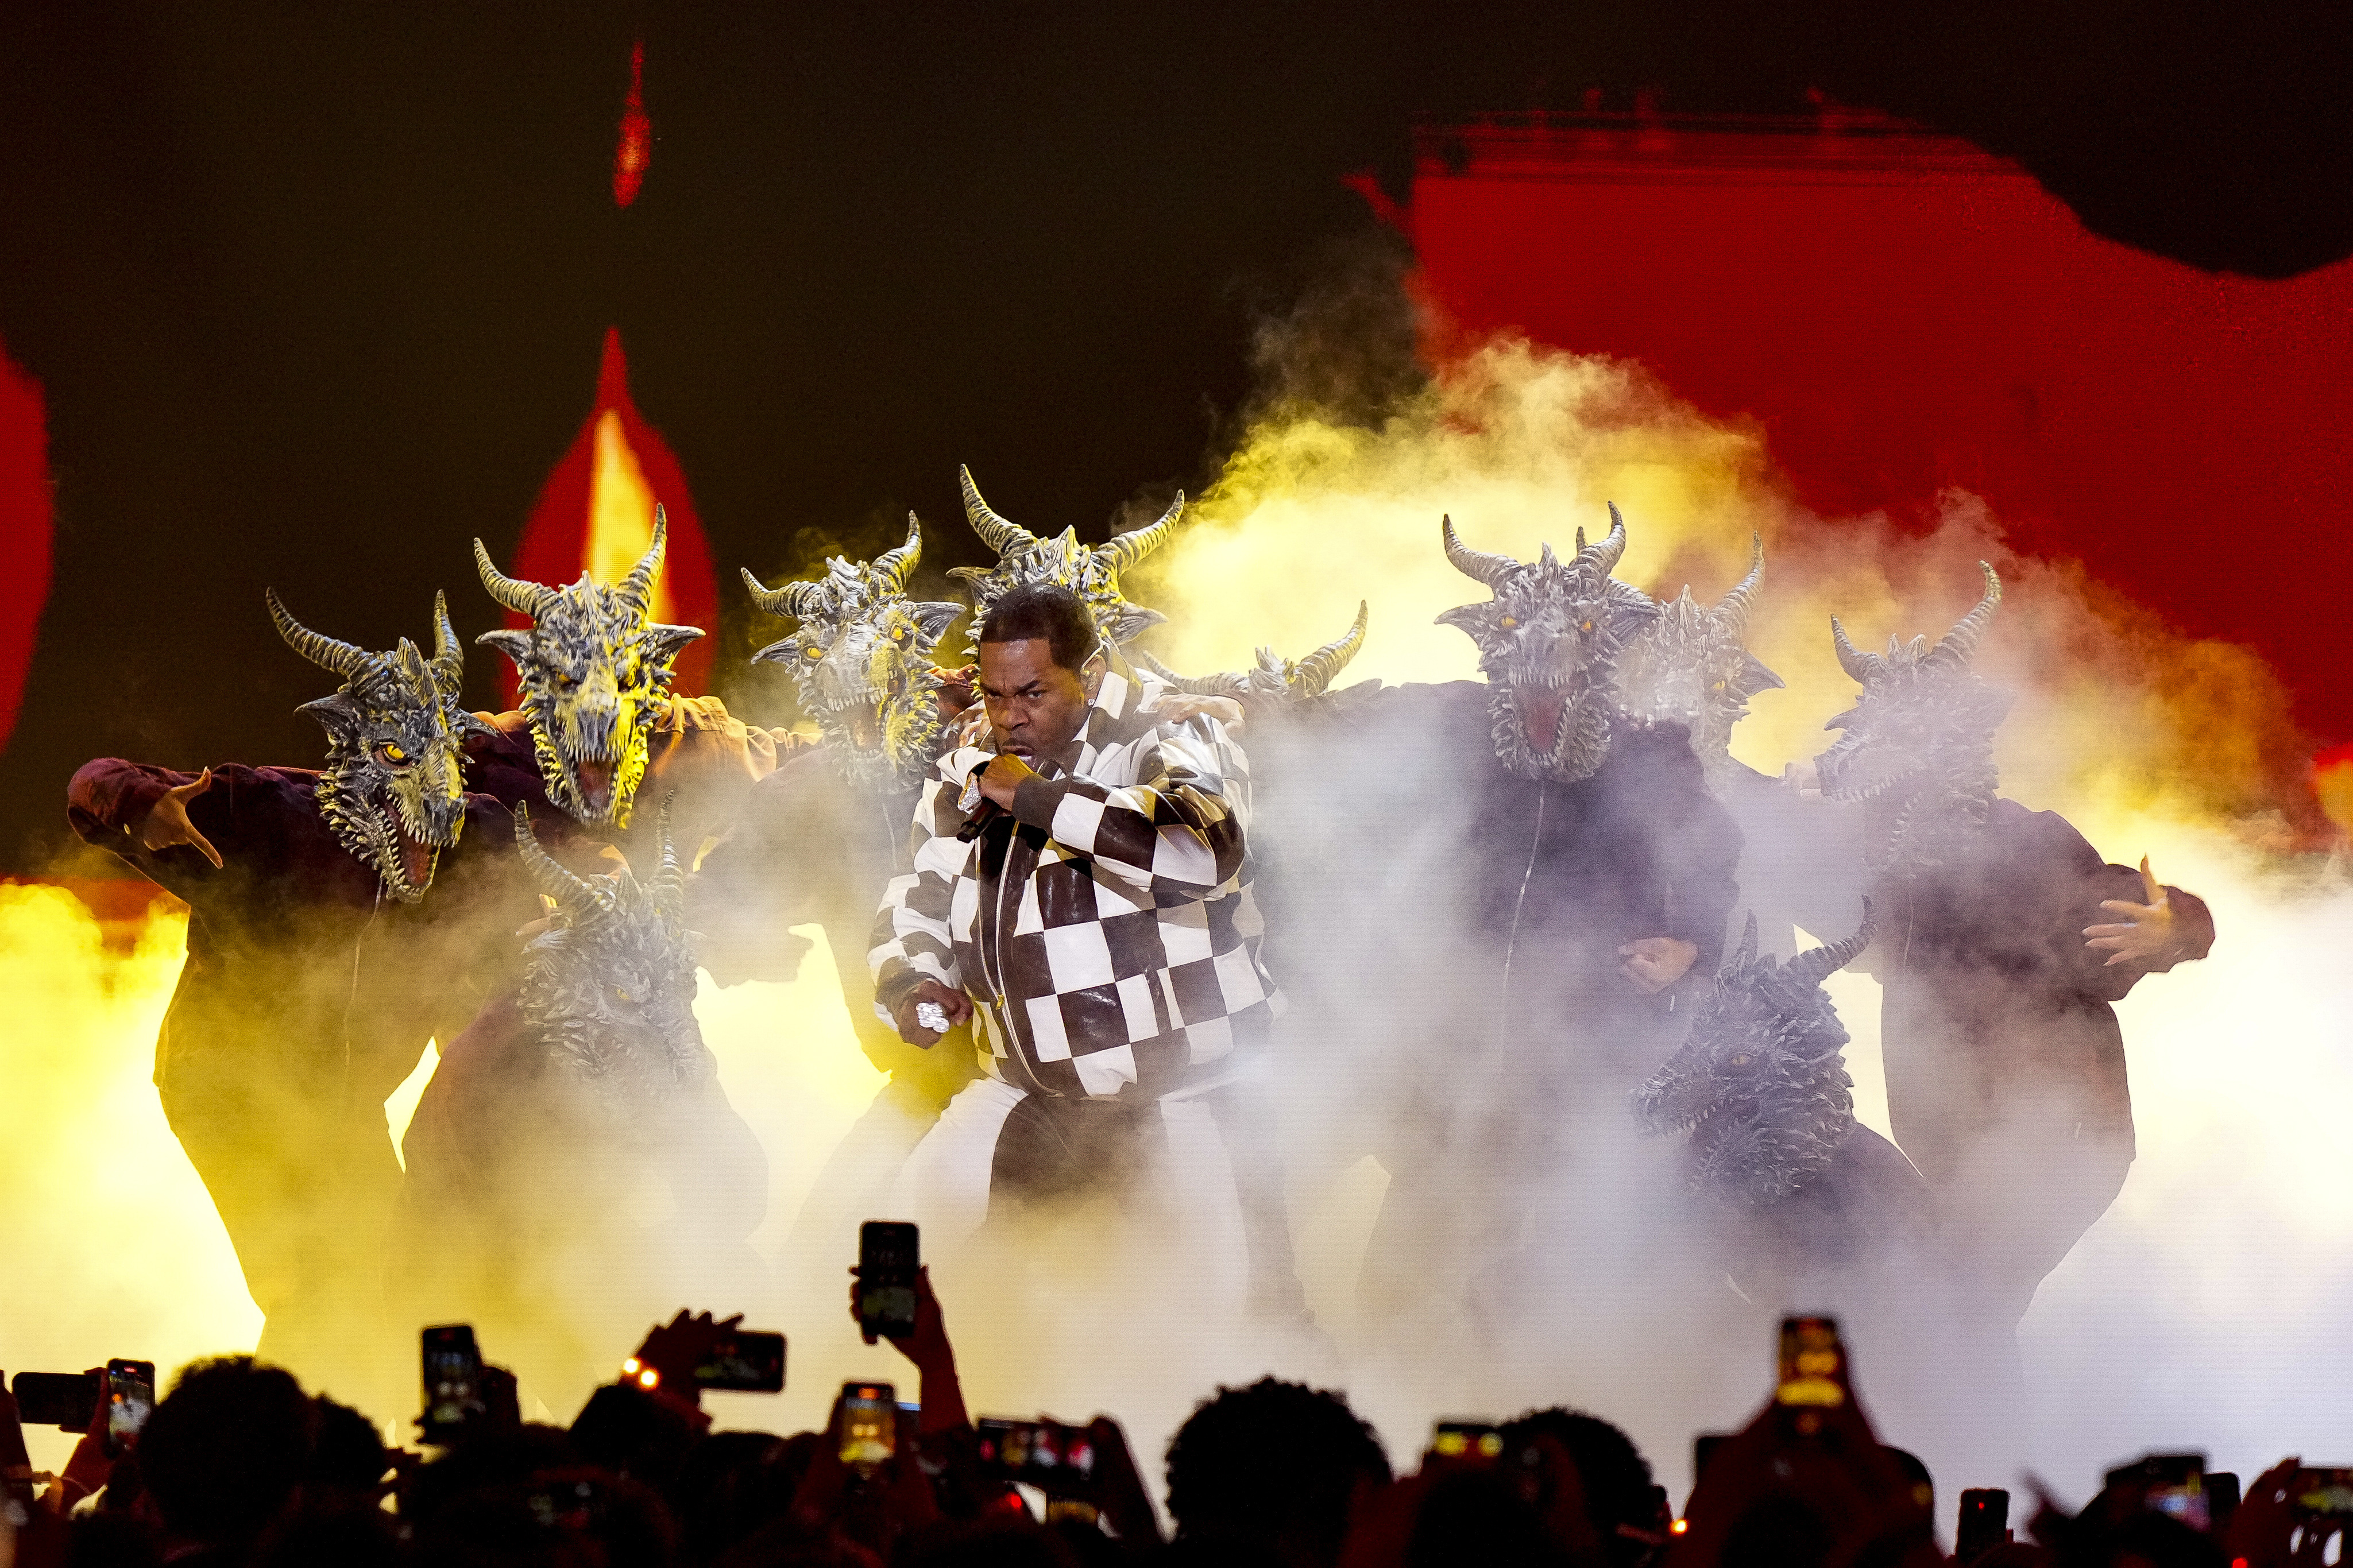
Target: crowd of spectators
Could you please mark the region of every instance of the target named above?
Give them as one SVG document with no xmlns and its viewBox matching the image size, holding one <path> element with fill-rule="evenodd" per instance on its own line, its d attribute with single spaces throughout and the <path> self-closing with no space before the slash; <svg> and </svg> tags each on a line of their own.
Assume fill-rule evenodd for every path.
<svg viewBox="0 0 2353 1568">
<path fill-rule="evenodd" d="M 59 1476 L 32 1476 L 15 1404 L 0 1392 L 0 1458 L 8 1470 L 0 1568 L 276 1568 L 316 1564 L 483 1568 L 1078 1568 L 1138 1561 L 1279 1568 L 1431 1568 L 1457 1564 L 1596 1568 L 1939 1568 L 1934 1484 L 1911 1457 L 1880 1443 L 1854 1399 L 1801 1412 L 1772 1401 L 1746 1429 L 1715 1444 L 1680 1515 L 1633 1443 L 1609 1421 L 1564 1408 L 1535 1411 L 1396 1476 L 1377 1437 L 1341 1394 L 1269 1378 L 1208 1398 L 1175 1435 L 1166 1457 L 1166 1529 L 1116 1422 L 1100 1416 L 1081 1433 L 1092 1458 L 1026 1499 L 965 1409 L 941 1307 L 924 1279 L 913 1333 L 894 1342 L 919 1373 L 920 1407 L 900 1411 L 891 1458 L 846 1461 L 841 1404 L 827 1433 L 712 1431 L 691 1371 L 726 1325 L 684 1314 L 649 1334 L 621 1379 L 596 1391 L 567 1429 L 520 1419 L 511 1381 L 492 1382 L 485 1417 L 426 1456 L 385 1447 L 365 1415 L 304 1391 L 287 1372 L 239 1355 L 185 1367 L 128 1450 L 109 1458 L 102 1410 Z M 2126 1471 L 2078 1514 L 2042 1501 L 2019 1530 L 1972 1543 L 1967 1568 L 2321 1568 L 2336 1561 L 2343 1519 L 2298 1502 L 2294 1458 L 2259 1478 L 2236 1510 L 2200 1528 L 2155 1509 Z"/>
</svg>

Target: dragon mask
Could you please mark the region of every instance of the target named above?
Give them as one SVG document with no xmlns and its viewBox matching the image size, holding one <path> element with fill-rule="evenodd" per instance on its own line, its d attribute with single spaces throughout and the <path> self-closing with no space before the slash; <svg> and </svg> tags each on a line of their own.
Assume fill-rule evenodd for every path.
<svg viewBox="0 0 2353 1568">
<path fill-rule="evenodd" d="M 667 1097 L 708 1084 L 715 1074 L 715 1059 L 703 1042 L 692 1008 L 697 981 L 691 933 L 684 925 L 683 874 L 670 836 L 666 802 L 659 826 L 659 859 L 654 875 L 641 884 L 627 866 L 584 879 L 548 856 L 532 831 L 527 805 L 514 807 L 518 853 L 538 888 L 554 905 L 549 928 L 528 943 L 519 1005 L 554 1062 L 586 1089 L 592 1103 L 619 1120 L 633 1121 Z"/>
<path fill-rule="evenodd" d="M 1612 528 L 1603 541 L 1588 546 L 1580 529 L 1575 555 L 1563 563 L 1546 543 L 1535 563 L 1470 549 L 1457 536 L 1449 518 L 1441 520 L 1441 539 L 1449 563 L 1492 589 L 1492 600 L 1447 610 L 1436 621 L 1463 629 L 1478 647 L 1481 671 L 1488 681 L 1494 750 L 1508 770 L 1527 778 L 1571 783 L 1592 774 L 1607 757 L 1617 696 L 1616 662 L 1629 641 L 1657 612 L 1646 595 L 1609 576 L 1627 545 L 1623 520 L 1611 505 Z"/>
<path fill-rule="evenodd" d="M 981 622 L 999 596 L 1015 587 L 1031 584 L 1054 584 L 1078 594 L 1090 609 L 1103 641 L 1108 646 L 1122 646 L 1166 616 L 1126 601 L 1120 590 L 1119 575 L 1167 542 L 1185 506 L 1182 492 L 1156 522 L 1116 535 L 1100 547 L 1082 545 L 1071 528 L 1052 538 L 1040 538 L 996 513 L 982 498 L 967 468 L 959 469 L 962 496 L 969 524 L 999 558 L 993 568 L 952 568 L 948 575 L 966 583 L 974 599 L 973 651 L 976 655 Z"/>
<path fill-rule="evenodd" d="M 798 630 L 754 653 L 752 659 L 781 664 L 791 672 L 803 710 L 815 718 L 853 783 L 918 778 L 933 761 L 943 725 L 936 696 L 943 683 L 928 656 L 962 607 L 950 603 L 913 601 L 904 589 L 922 554 L 920 523 L 911 512 L 906 542 L 864 564 L 832 556 L 821 579 L 768 589 L 747 570 L 743 575 L 756 605 L 769 615 L 799 619 Z"/>
<path fill-rule="evenodd" d="M 663 711 L 679 650 L 703 633 L 698 627 L 651 623 L 649 615 L 651 584 L 660 567 L 666 545 L 666 517 L 657 504 L 650 548 L 617 586 L 598 585 L 585 571 L 577 583 L 561 589 L 507 577 L 497 571 L 480 540 L 474 541 L 477 563 L 484 586 L 499 604 L 533 618 L 530 629 L 485 632 L 475 640 L 505 652 L 517 670 L 538 764 L 551 802 L 586 825 L 625 828 L 649 760 L 649 736 Z"/>
<path fill-rule="evenodd" d="M 1841 668 L 1862 687 L 1854 706 L 1825 722 L 1841 736 L 1817 761 L 1822 794 L 1830 799 L 1862 805 L 1866 814 L 1866 849 L 1873 869 L 1904 874 L 1936 868 L 1983 826 L 1999 784 L 1991 740 L 2014 697 L 1972 674 L 1970 661 L 2001 599 L 2001 583 L 1990 565 L 1980 562 L 1985 588 L 1981 601 L 1933 647 L 1916 636 L 1907 645 L 1892 637 L 1884 656 L 1858 650 L 1833 616 L 1834 644 Z"/>
<path fill-rule="evenodd" d="M 1784 963 L 1757 951 L 1757 922 L 1752 911 L 1738 949 L 1727 958 L 1695 1010 L 1687 1041 L 1632 1096 L 1636 1119 L 1649 1134 L 1690 1133 L 1690 1185 L 1759 1207 L 1779 1202 L 1829 1166 L 1854 1128 L 1852 1085 L 1841 1054 L 1849 1037 L 1820 983 L 1868 946 L 1874 925 L 1867 901 L 1862 928 L 1841 942 L 1800 952 Z"/>
<path fill-rule="evenodd" d="M 1752 563 L 1746 575 L 1710 608 L 1694 602 L 1687 584 L 1674 600 L 1661 605 L 1654 618 L 1631 639 L 1618 661 L 1621 710 L 1636 722 L 1681 724 L 1689 731 L 1692 747 L 1712 787 L 1721 794 L 1736 767 L 1728 751 L 1731 732 L 1757 692 L 1783 687 L 1784 681 L 1746 650 L 1741 639 L 1763 572 L 1762 538 L 1752 538 Z"/>
<path fill-rule="evenodd" d="M 464 659 L 441 595 L 436 594 L 433 655 L 428 658 L 406 637 L 391 652 L 373 652 L 311 630 L 294 620 L 272 590 L 264 590 L 271 618 L 281 637 L 301 656 L 344 679 L 337 692 L 298 708 L 321 722 L 327 734 L 328 756 L 316 790 L 321 814 L 345 849 L 376 871 L 385 891 L 403 903 L 419 902 L 433 879 L 440 850 L 456 845 L 464 821 L 461 741 L 476 722 L 459 701 Z"/>
<path fill-rule="evenodd" d="M 1200 677 L 1180 677 L 1147 653 L 1138 652 L 1136 660 L 1166 683 L 1185 693 L 1229 698 L 1245 701 L 1298 701 L 1322 694 L 1363 646 L 1367 626 L 1367 606 L 1361 601 L 1358 615 L 1348 632 L 1294 661 L 1279 657 L 1270 646 L 1257 648 L 1255 667 L 1247 672 L 1224 672 Z"/>
</svg>

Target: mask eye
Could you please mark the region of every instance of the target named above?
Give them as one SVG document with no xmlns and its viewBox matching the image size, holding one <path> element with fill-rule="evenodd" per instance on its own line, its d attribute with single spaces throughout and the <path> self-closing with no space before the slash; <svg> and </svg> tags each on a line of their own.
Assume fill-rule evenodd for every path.
<svg viewBox="0 0 2353 1568">
<path fill-rule="evenodd" d="M 825 656 L 824 650 L 817 646 L 812 645 L 803 647 L 803 657 L 807 659 L 812 661 L 821 660 Z"/>
<path fill-rule="evenodd" d="M 1582 632 L 1589 633 L 1594 630 L 1595 623 L 1589 619 L 1581 622 L 1579 628 Z"/>
<path fill-rule="evenodd" d="M 1520 624 L 1516 617 L 1507 615 L 1501 617 L 1498 623 L 1499 626 L 1503 629 L 1508 630 L 1516 628 Z"/>
<path fill-rule="evenodd" d="M 384 750 L 386 760 L 396 763 L 407 761 L 407 755 L 403 748 L 396 744 L 387 743 Z"/>
<path fill-rule="evenodd" d="M 1736 1068 L 1745 1068 L 1751 1064 L 1752 1057 L 1745 1052 L 1730 1058 L 1729 1065 Z"/>
</svg>

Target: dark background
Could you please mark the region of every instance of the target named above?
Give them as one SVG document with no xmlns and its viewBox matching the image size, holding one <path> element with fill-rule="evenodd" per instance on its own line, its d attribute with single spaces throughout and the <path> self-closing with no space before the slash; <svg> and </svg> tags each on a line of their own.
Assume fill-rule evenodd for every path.
<svg viewBox="0 0 2353 1568">
<path fill-rule="evenodd" d="M 1033 526 L 1097 536 L 1124 502 L 1204 479 L 1252 393 L 1251 330 L 1341 268 L 1393 253 L 1342 176 L 1366 168 L 1406 195 L 1416 121 L 1654 93 L 1673 111 L 1796 111 L 1810 89 L 1960 134 L 2023 163 L 2099 233 L 2200 267 L 2285 277 L 2353 253 L 2353 118 L 2341 6 L 2221 6 L 2202 24 L 2132 5 L 623 5 L 580 3 L 325 8 L 16 0 L 0 21 L 0 341 L 45 389 L 56 497 L 56 573 L 23 709 L 0 764 L 0 869 L 31 870 L 64 838 L 60 789 L 79 760 L 110 752 L 168 762 L 311 760 L 317 737 L 290 712 L 319 682 L 276 641 L 258 604 L 266 580 L 328 632 L 376 647 L 422 631 L 433 589 L 446 586 L 465 635 L 491 624 L 465 552 L 473 533 L 503 553 L 586 410 L 606 326 L 624 333 L 636 399 L 683 462 L 737 623 L 733 564 L 786 570 L 818 540 L 866 547 L 911 506 L 939 523 L 955 518 L 954 465 L 973 461 L 1000 509 Z M 617 210 L 609 183 L 631 42 L 641 37 L 654 145 L 642 195 Z M 1352 324 L 1373 364 L 1402 363 L 1408 323 L 1377 316 Z M 474 655 L 471 695 L 492 702 L 492 660 Z M 929 567 L 975 543 L 939 528 Z"/>
</svg>

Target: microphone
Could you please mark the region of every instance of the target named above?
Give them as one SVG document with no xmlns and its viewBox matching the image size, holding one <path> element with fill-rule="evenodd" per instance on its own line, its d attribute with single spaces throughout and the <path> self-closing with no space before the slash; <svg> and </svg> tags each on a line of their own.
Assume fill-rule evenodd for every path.
<svg viewBox="0 0 2353 1568">
<path fill-rule="evenodd" d="M 977 839 L 996 818 L 1007 815 L 1004 809 L 982 794 L 979 788 L 979 776 L 995 759 L 989 756 L 970 769 L 958 802 L 959 807 L 967 814 L 967 820 L 955 836 L 960 842 L 969 844 Z"/>
</svg>

